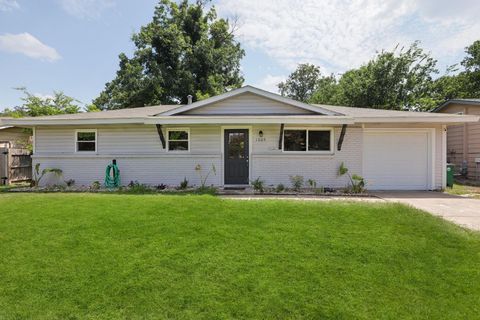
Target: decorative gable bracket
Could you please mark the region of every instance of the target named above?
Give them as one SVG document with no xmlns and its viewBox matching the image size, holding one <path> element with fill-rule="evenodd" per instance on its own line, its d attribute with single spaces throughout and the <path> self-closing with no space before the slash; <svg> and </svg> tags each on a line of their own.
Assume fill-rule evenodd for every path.
<svg viewBox="0 0 480 320">
<path fill-rule="evenodd" d="M 340 151 L 341 151 L 342 146 L 344 138 L 346 133 L 347 126 L 348 125 L 344 124 L 343 123 L 341 133 L 338 141 L 337 150 Z"/>
</svg>

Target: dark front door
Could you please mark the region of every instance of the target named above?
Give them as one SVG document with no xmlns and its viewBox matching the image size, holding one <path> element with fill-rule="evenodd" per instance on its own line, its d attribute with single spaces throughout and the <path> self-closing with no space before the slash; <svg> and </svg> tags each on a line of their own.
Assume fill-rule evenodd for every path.
<svg viewBox="0 0 480 320">
<path fill-rule="evenodd" d="M 225 184 L 248 184 L 249 172 L 249 138 L 247 129 L 226 129 L 224 132 L 224 146 L 225 158 L 224 160 Z"/>
</svg>

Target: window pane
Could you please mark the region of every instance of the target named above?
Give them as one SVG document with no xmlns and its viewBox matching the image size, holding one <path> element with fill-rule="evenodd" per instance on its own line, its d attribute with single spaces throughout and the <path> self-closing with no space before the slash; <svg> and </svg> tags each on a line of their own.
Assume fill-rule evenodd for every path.
<svg viewBox="0 0 480 320">
<path fill-rule="evenodd" d="M 182 151 L 188 151 L 188 141 L 169 141 L 169 150 L 175 151 L 173 150 Z"/>
<path fill-rule="evenodd" d="M 245 156 L 245 134 L 240 132 L 236 132 L 234 133 L 229 133 L 228 136 L 228 158 L 231 159 L 243 159 Z"/>
<path fill-rule="evenodd" d="M 188 132 L 186 131 L 169 131 L 169 140 L 188 140 Z"/>
<path fill-rule="evenodd" d="M 330 131 L 309 131 L 308 134 L 309 141 L 308 150 L 311 151 L 330 151 Z"/>
<path fill-rule="evenodd" d="M 285 130 L 284 133 L 284 150 L 287 151 L 306 151 L 306 130 Z"/>
<path fill-rule="evenodd" d="M 80 141 L 95 141 L 95 132 L 78 132 L 77 135 L 77 140 Z"/>
<path fill-rule="evenodd" d="M 95 142 L 78 142 L 77 145 L 77 151 L 95 151 Z"/>
</svg>

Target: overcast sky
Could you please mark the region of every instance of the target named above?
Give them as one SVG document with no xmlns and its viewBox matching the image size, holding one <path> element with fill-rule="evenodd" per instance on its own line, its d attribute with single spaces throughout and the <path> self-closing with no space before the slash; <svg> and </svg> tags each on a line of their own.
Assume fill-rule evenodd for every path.
<svg viewBox="0 0 480 320">
<path fill-rule="evenodd" d="M 299 63 L 308 62 L 319 65 L 324 73 L 339 73 L 362 64 L 375 55 L 376 50 L 393 49 L 396 45 L 407 46 L 417 39 L 439 62 L 439 68 L 442 73 L 447 66 L 458 62 L 464 57 L 464 47 L 480 38 L 480 1 L 474 0 L 298 0 L 217 0 L 213 2 L 221 17 L 237 18 L 239 22 L 237 33 L 238 39 L 246 50 L 246 56 L 241 63 L 246 83 L 276 92 L 276 84 L 284 79 Z M 118 67 L 118 54 L 123 51 L 130 55 L 134 49 L 129 36 L 151 20 L 156 0 L 0 0 L 0 109 L 21 103 L 19 92 L 14 87 L 25 86 L 32 92 L 39 95 L 49 95 L 54 90 L 60 90 L 88 104 L 103 88 L 105 83 L 113 78 Z"/>
</svg>

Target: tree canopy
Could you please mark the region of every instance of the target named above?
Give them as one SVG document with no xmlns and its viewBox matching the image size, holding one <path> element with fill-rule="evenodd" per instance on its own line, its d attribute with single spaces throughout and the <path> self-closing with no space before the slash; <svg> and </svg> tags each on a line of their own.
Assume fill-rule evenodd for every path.
<svg viewBox="0 0 480 320">
<path fill-rule="evenodd" d="M 119 55 L 120 62 L 116 77 L 105 85 L 105 88 L 93 102 L 101 109 L 115 109 L 160 104 L 187 103 L 187 95 L 192 95 L 195 100 L 219 94 L 243 84 L 243 78 L 240 71 L 240 61 L 244 55 L 244 51 L 236 40 L 228 20 L 218 18 L 214 6 L 207 10 L 204 6 L 210 1 L 198 0 L 193 4 L 183 0 L 179 4 L 169 0 L 160 0 L 155 9 L 152 21 L 131 37 L 136 49 L 131 59 L 124 52 Z"/>
<path fill-rule="evenodd" d="M 23 104 L 10 109 L 9 107 L 3 111 L 2 115 L 12 117 L 32 117 L 65 114 L 71 114 L 81 112 L 80 106 L 78 105 L 79 101 L 67 95 L 60 91 L 54 91 L 53 95 L 44 97 L 32 94 L 25 87 L 16 89 L 22 91 L 24 95 L 22 98 Z"/>
<path fill-rule="evenodd" d="M 310 99 L 313 93 L 317 90 L 320 78 L 321 77 L 320 68 L 314 65 L 306 63 L 298 65 L 297 69 L 291 74 L 286 81 L 278 84 L 281 95 L 294 99 L 299 101 L 306 102 Z"/>
<path fill-rule="evenodd" d="M 456 65 L 450 67 L 444 75 L 434 78 L 438 71 L 436 67 L 437 61 L 427 53 L 419 46 L 419 42 L 414 42 L 408 49 L 396 48 L 391 51 L 383 51 L 377 54 L 374 58 L 358 68 L 349 70 L 337 78 L 333 75 L 323 76 L 318 66 L 302 64 L 292 73 L 286 82 L 278 84 L 282 94 L 301 101 L 316 103 L 399 110 L 417 110 L 424 111 L 429 110 L 448 99 L 459 98 L 480 98 L 480 41 L 476 41 L 470 46 L 466 48 L 466 56 L 462 61 L 460 66 Z"/>
</svg>

